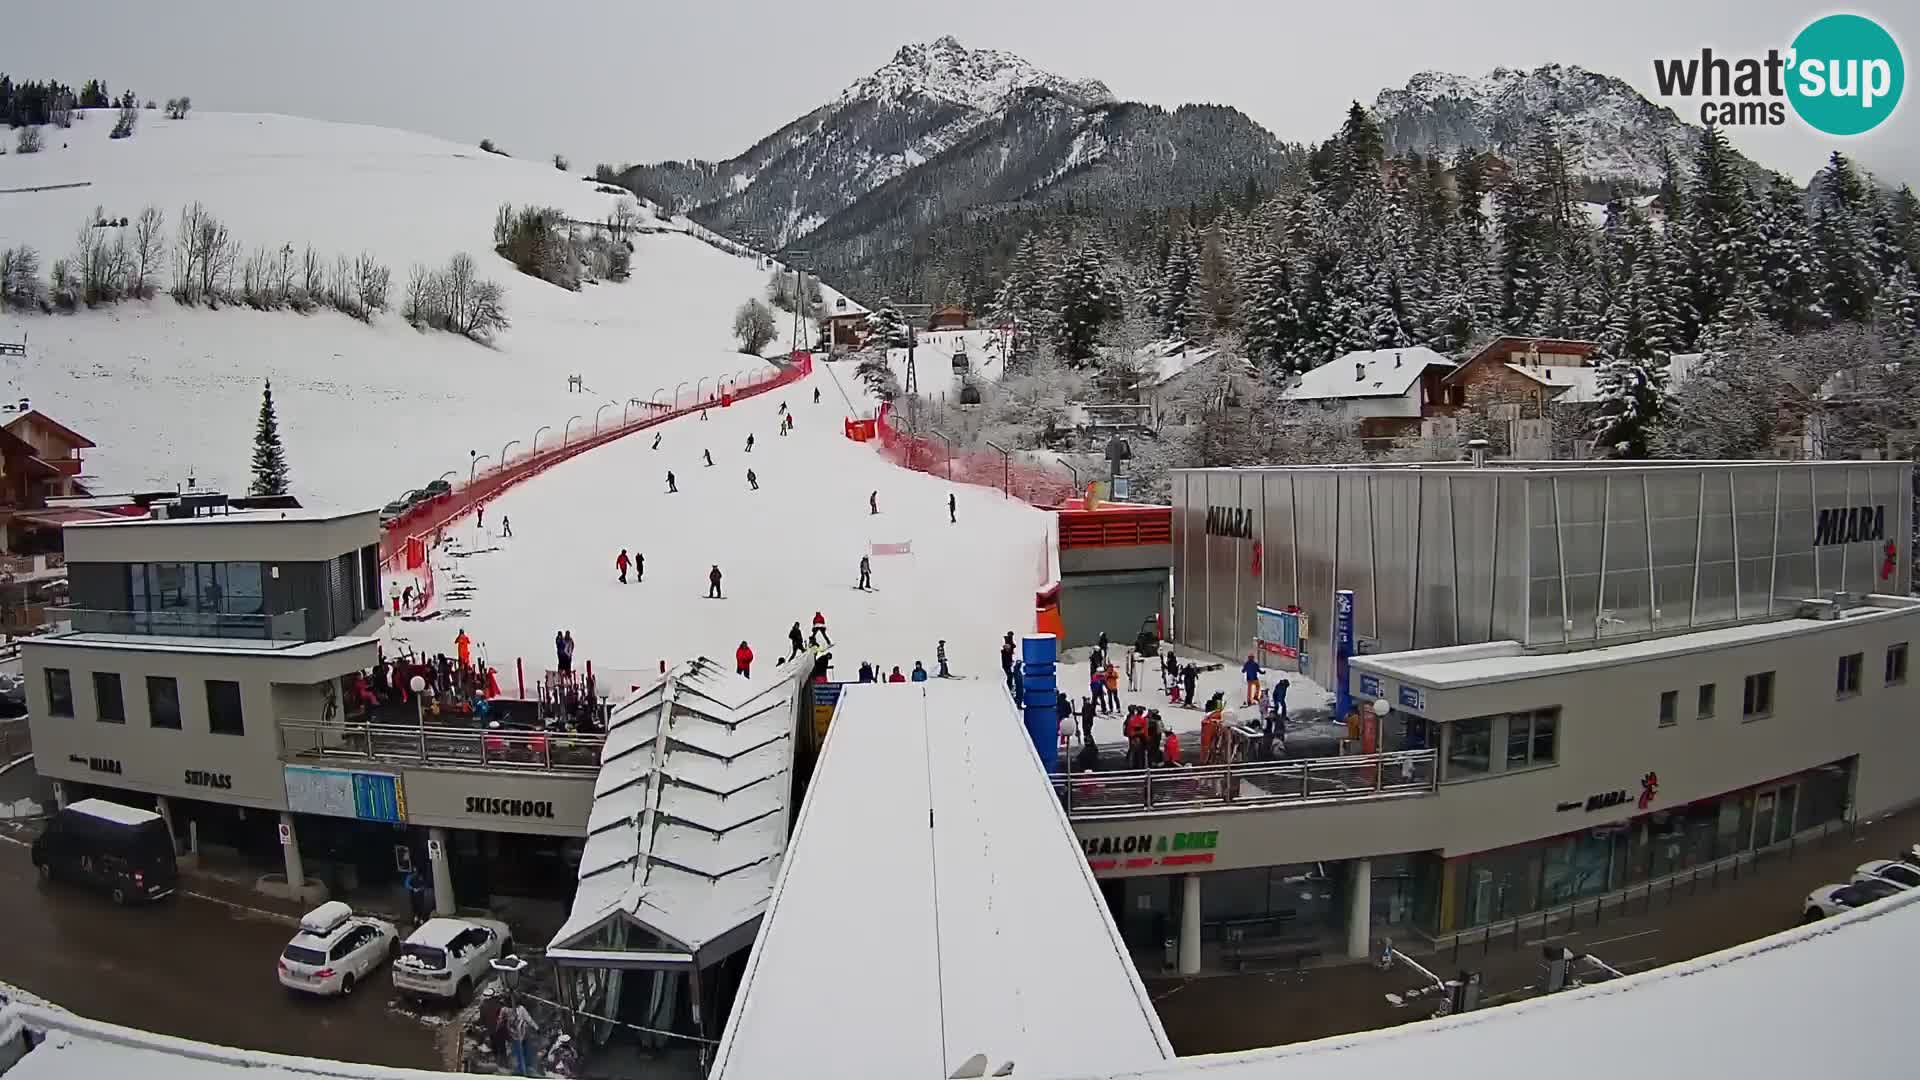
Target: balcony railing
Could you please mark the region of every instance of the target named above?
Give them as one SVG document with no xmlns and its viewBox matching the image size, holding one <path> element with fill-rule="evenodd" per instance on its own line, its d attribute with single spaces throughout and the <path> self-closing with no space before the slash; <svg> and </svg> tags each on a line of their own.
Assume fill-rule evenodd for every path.
<svg viewBox="0 0 1920 1080">
<path fill-rule="evenodd" d="M 87 633 L 301 642 L 307 640 L 307 609 L 298 609 L 276 614 L 236 614 L 169 610 L 138 611 L 68 608 L 48 611 L 49 618 L 68 620 L 75 633 Z"/>
<path fill-rule="evenodd" d="M 1437 750 L 1423 750 L 1270 762 L 1110 772 L 1089 772 L 1052 776 L 1053 786 L 1072 817 L 1085 817 L 1214 806 L 1257 806 L 1362 801 L 1430 794 L 1436 790 Z"/>
<path fill-rule="evenodd" d="M 591 773 L 598 770 L 604 735 L 505 729 L 491 729 L 432 724 L 422 726 L 282 720 L 278 723 L 283 754 L 288 760 L 339 759 L 511 770 L 544 770 Z"/>
</svg>

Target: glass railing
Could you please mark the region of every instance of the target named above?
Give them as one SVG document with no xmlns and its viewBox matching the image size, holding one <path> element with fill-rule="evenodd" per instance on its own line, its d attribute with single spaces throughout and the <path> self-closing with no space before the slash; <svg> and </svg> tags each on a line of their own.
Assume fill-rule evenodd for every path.
<svg viewBox="0 0 1920 1080">
<path fill-rule="evenodd" d="M 1211 806 L 1253 806 L 1358 801 L 1432 793 L 1437 789 L 1437 751 L 1425 750 L 1267 762 L 1103 772 L 1086 772 L 1052 776 L 1053 787 L 1072 817 Z"/>
<path fill-rule="evenodd" d="M 82 633 L 259 640 L 266 641 L 307 641 L 307 611 L 301 609 L 275 614 L 241 614 L 183 611 L 137 611 L 67 608 L 49 612 L 49 618 L 68 620 L 73 632 Z"/>
<path fill-rule="evenodd" d="M 278 723 L 283 754 L 287 759 L 350 759 L 473 768 L 526 769 L 592 772 L 598 768 L 605 735 L 453 726 L 443 724 L 403 725 L 282 720 Z"/>
</svg>

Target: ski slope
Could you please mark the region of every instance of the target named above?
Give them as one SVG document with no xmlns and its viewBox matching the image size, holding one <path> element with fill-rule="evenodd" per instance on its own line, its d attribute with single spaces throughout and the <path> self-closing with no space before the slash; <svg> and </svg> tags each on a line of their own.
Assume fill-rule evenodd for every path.
<svg viewBox="0 0 1920 1080">
<path fill-rule="evenodd" d="M 659 426 L 660 449 L 644 430 L 557 466 L 487 504 L 484 530 L 469 516 L 452 527 L 450 548 L 437 555 L 440 618 L 389 624 L 394 646 L 446 652 L 462 627 L 508 683 L 517 658 L 525 661 L 529 681 L 553 665 L 555 630 L 573 632 L 578 667 L 645 672 L 701 654 L 729 664 L 742 638 L 756 653 L 755 678 L 770 677 L 794 621 L 809 629 L 814 611 L 824 613 L 833 642 L 835 679 L 853 680 L 862 659 L 910 673 L 916 658 L 934 673 L 936 642 L 946 638 L 953 674 L 997 678 L 1000 636 L 1030 632 L 1044 558 L 1046 515 L 993 489 L 958 485 L 888 464 L 872 446 L 845 439 L 843 420 L 872 412 L 844 365 L 822 365 L 800 384 Z M 911 553 L 872 556 L 873 592 L 856 590 L 858 561 L 871 544 L 911 544 Z M 645 554 L 645 581 L 620 585 L 614 561 L 621 548 Z M 726 598 L 707 600 L 708 570 L 719 564 Z M 797 416 L 793 435 L 776 435 L 783 401 Z M 947 493 L 956 495 L 958 524 L 949 523 Z M 666 471 L 675 472 L 679 493 L 666 491 Z M 761 486 L 754 492 L 745 477 L 750 466 Z M 881 513 L 868 513 L 873 491 Z"/>
<path fill-rule="evenodd" d="M 417 333 L 391 311 L 364 325 L 341 314 L 184 309 L 165 296 L 66 315 L 0 313 L 0 341 L 29 340 L 29 357 L 0 362 L 0 400 L 21 397 L 101 444 L 86 457 L 96 491 L 175 485 L 191 472 L 204 487 L 244 490 L 262 380 L 271 378 L 297 495 L 329 504 L 379 505 L 450 470 L 464 480 L 478 453 L 491 465 L 511 439 L 521 455 L 543 424 L 542 446 L 558 438 L 572 415 L 576 432 L 608 401 L 612 420 L 628 400 L 759 365 L 736 351 L 730 332 L 734 309 L 749 296 L 763 296 L 767 275 L 757 259 L 736 257 L 678 232 L 636 235 L 631 280 L 569 291 L 520 274 L 491 250 L 493 217 L 500 203 L 551 205 L 584 222 L 604 219 L 618 199 L 544 162 L 516 160 L 410 132 L 273 115 L 201 113 L 176 121 L 145 111 L 132 139 L 109 140 L 112 113 L 100 110 L 63 131 L 49 127 L 41 154 L 0 156 L 0 246 L 33 245 L 41 254 L 43 279 L 95 213 L 133 218 L 148 204 L 165 211 L 169 241 L 182 207 L 197 200 L 227 224 L 244 249 L 314 246 L 326 259 L 369 251 L 391 269 L 396 308 L 412 265 L 439 266 L 458 250 L 473 255 L 482 275 L 504 283 L 512 326 L 488 348 L 442 332 Z M 572 374 L 583 375 L 588 394 L 566 391 Z M 681 228 L 643 211 L 646 228 Z"/>
</svg>

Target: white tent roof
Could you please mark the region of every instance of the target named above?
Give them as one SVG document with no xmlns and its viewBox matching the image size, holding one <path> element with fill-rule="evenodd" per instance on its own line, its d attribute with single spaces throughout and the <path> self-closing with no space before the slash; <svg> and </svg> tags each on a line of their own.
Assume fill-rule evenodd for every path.
<svg viewBox="0 0 1920 1080">
<path fill-rule="evenodd" d="M 658 937 L 664 946 L 697 957 L 703 949 L 750 927 L 764 911 L 788 836 L 795 700 L 806 665 L 797 665 L 778 684 L 756 684 L 702 658 L 676 668 L 616 710 L 610 720 L 573 907 L 550 948 L 584 947 L 588 936 L 610 920 L 622 919 Z"/>
<path fill-rule="evenodd" d="M 1004 686 L 992 679 L 845 686 L 774 894 L 710 1074 L 716 1080 L 868 1076 L 944 1078 L 977 1052 L 988 1056 L 990 1070 L 1012 1060 L 1018 1077 L 1143 1068 L 1172 1057 L 1171 1047 Z"/>
<path fill-rule="evenodd" d="M 1374 397 L 1395 397 L 1403 395 L 1429 366 L 1452 369 L 1455 363 L 1424 346 L 1412 346 L 1404 348 L 1351 352 L 1302 374 L 1282 395 L 1286 400 L 1329 401 Z"/>
</svg>

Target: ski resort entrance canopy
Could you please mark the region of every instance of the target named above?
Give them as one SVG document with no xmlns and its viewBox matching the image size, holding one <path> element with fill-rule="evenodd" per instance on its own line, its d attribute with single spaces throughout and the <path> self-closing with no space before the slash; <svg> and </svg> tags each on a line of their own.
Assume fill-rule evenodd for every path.
<svg viewBox="0 0 1920 1080">
<path fill-rule="evenodd" d="M 937 680 L 918 684 L 859 684 L 845 686 L 711 1074 L 717 1080 L 758 1080 L 802 1076 L 949 1077 L 979 1054 L 990 1074 L 1011 1062 L 1017 1076 L 1118 1073 L 1154 1066 L 1173 1057 L 1172 1049 L 1005 688 L 996 680 Z"/>
<path fill-rule="evenodd" d="M 699 973 L 749 946 L 773 888 L 790 827 L 794 725 L 804 664 L 791 665 L 788 676 L 772 684 L 751 682 L 702 657 L 675 668 L 614 712 L 610 720 L 580 865 L 578 887 L 569 918 L 548 946 L 547 958 L 576 977 L 561 979 L 572 1004 L 590 1014 L 619 1017 L 623 972 L 650 973 L 653 984 L 628 1005 L 643 1008 L 642 1027 L 701 1029 L 719 987 L 710 981 L 703 995 Z M 679 1006 L 681 976 L 691 977 L 688 1011 Z"/>
</svg>

